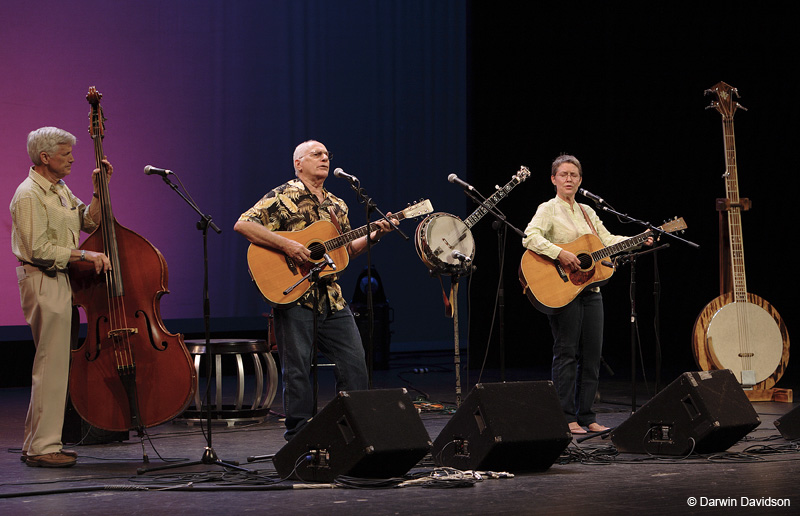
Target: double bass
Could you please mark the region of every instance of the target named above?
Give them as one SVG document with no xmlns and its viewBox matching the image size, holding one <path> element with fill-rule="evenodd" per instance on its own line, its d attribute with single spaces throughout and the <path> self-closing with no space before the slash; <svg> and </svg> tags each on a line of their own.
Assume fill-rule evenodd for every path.
<svg viewBox="0 0 800 516">
<path fill-rule="evenodd" d="M 74 304 L 84 309 L 87 322 L 87 335 L 80 347 L 72 350 L 69 386 L 71 400 L 78 414 L 91 425 L 110 431 L 137 430 L 141 437 L 143 429 L 163 423 L 179 415 L 189 404 L 197 388 L 197 378 L 193 362 L 180 334 L 173 334 L 167 331 L 160 316 L 160 298 L 167 292 L 168 270 L 164 256 L 143 237 L 118 223 L 112 212 L 107 173 L 103 160 L 104 117 L 100 104 L 101 94 L 92 86 L 86 96 L 91 106 L 89 131 L 93 141 L 96 165 L 100 170 L 96 188 L 101 208 L 101 221 L 98 227 L 86 240 L 80 248 L 106 254 L 111 262 L 111 270 L 97 275 L 91 262 L 74 262 L 69 265 Z"/>
</svg>

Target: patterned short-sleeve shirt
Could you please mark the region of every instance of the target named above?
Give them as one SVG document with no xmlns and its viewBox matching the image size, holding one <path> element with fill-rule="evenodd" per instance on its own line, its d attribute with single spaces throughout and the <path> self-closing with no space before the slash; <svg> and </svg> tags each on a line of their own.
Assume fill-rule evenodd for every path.
<svg viewBox="0 0 800 516">
<path fill-rule="evenodd" d="M 301 230 L 320 220 L 331 221 L 330 208 L 335 213 L 341 232 L 345 233 L 351 230 L 348 214 L 348 208 L 344 201 L 323 189 L 325 197 L 321 203 L 313 193 L 311 193 L 299 179 L 293 179 L 271 190 L 252 207 L 240 216 L 239 221 L 251 221 L 262 225 L 271 231 L 296 231 Z M 321 280 L 325 286 L 331 311 L 342 310 L 346 305 L 341 288 L 336 281 L 338 276 L 332 274 Z M 313 293 L 309 290 L 296 302 L 310 308 L 314 306 Z"/>
</svg>

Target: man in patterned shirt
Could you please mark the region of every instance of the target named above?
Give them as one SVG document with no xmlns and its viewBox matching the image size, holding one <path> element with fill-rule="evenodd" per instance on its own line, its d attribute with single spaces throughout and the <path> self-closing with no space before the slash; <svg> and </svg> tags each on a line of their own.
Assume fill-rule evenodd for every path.
<svg viewBox="0 0 800 516">
<path fill-rule="evenodd" d="M 66 264 L 75 261 L 92 261 L 98 274 L 110 270 L 110 261 L 104 254 L 78 249 L 80 232 L 94 230 L 100 220 L 100 204 L 96 193 L 88 207 L 74 196 L 63 180 L 70 173 L 73 161 L 72 148 L 76 141 L 72 134 L 54 127 L 44 127 L 29 133 L 27 142 L 28 152 L 33 164 L 26 179 L 19 185 L 11 201 L 12 231 L 11 239 L 12 251 L 20 262 L 17 272 L 22 309 L 31 330 L 36 349 L 32 373 L 31 399 L 26 419 L 21 460 L 30 466 L 51 467 L 66 467 L 76 464 L 77 453 L 62 449 L 61 438 L 68 384 L 72 322 L 72 292 Z M 99 169 L 95 169 L 92 176 L 96 192 Z M 113 169 L 108 161 L 103 160 L 109 177 Z"/>
<path fill-rule="evenodd" d="M 318 337 L 319 351 L 335 364 L 336 391 L 368 389 L 368 379 L 364 352 L 357 326 L 334 274 L 320 279 L 318 309 L 314 314 L 314 289 L 310 289 L 295 304 L 274 308 L 274 320 L 283 380 L 283 398 L 286 430 L 284 437 L 289 441 L 313 415 L 314 402 L 310 371 L 313 356 L 315 317 Z M 301 143 L 295 150 L 293 160 L 296 177 L 270 191 L 254 206 L 242 215 L 233 228 L 254 244 L 282 252 L 297 265 L 309 262 L 312 253 L 305 246 L 274 232 L 302 230 L 318 220 L 332 221 L 342 234 L 351 230 L 347 205 L 324 188 L 324 183 L 329 174 L 330 154 L 322 143 L 312 140 Z M 346 248 L 351 258 L 363 253 L 369 244 L 373 244 L 392 229 L 386 221 L 374 222 L 376 229 L 370 233 L 349 243 Z"/>
</svg>

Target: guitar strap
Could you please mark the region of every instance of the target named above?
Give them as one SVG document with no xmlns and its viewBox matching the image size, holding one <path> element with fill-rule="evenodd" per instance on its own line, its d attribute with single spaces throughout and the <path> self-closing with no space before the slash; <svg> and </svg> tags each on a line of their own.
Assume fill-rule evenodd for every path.
<svg viewBox="0 0 800 516">
<path fill-rule="evenodd" d="M 593 234 L 599 238 L 600 238 L 598 234 L 588 216 L 582 205 L 579 202 L 578 205 L 579 206 L 586 221 Z"/>
<path fill-rule="evenodd" d="M 340 236 L 342 232 L 340 224 L 334 210 L 332 206 L 329 206 L 328 210 L 331 218 L 331 221 L 334 225 L 336 229 Z"/>
</svg>

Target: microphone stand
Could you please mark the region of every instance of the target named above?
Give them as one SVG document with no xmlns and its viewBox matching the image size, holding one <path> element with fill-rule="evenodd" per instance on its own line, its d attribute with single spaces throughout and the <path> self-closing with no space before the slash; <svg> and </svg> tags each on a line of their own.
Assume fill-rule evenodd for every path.
<svg viewBox="0 0 800 516">
<path fill-rule="evenodd" d="M 505 354 L 504 323 L 505 295 L 504 297 L 504 269 L 505 243 L 507 232 L 507 227 L 496 220 L 491 224 L 497 235 L 498 256 L 499 270 L 499 276 L 497 300 L 498 304 L 498 314 L 499 326 L 498 331 L 499 337 L 501 382 L 505 382 Z"/>
<path fill-rule="evenodd" d="M 312 374 L 312 417 L 316 417 L 318 410 L 318 392 L 319 388 L 318 373 L 318 356 L 319 352 L 318 335 L 318 313 L 320 297 L 319 290 L 319 274 L 326 266 L 330 266 L 334 270 L 336 270 L 336 265 L 326 253 L 323 260 L 312 267 L 307 274 L 306 274 L 294 284 L 283 291 L 284 296 L 288 294 L 298 286 L 308 280 L 312 290 L 314 302 L 313 317 L 312 362 L 311 366 Z M 274 454 L 266 454 L 268 455 L 247 456 L 247 462 L 252 462 L 270 459 L 274 458 Z"/>
<path fill-rule="evenodd" d="M 308 273 L 301 278 L 296 283 L 285 290 L 282 294 L 287 295 L 299 285 L 308 280 L 311 286 L 313 295 L 314 303 L 313 317 L 312 362 L 311 366 L 312 372 L 312 399 L 313 403 L 312 412 L 312 417 L 317 415 L 318 407 L 318 392 L 319 388 L 318 375 L 318 356 L 319 352 L 318 335 L 318 318 L 320 297 L 319 290 L 319 274 L 325 267 L 330 265 L 333 270 L 336 270 L 336 265 L 326 253 L 324 260 L 311 267 Z"/>
<path fill-rule="evenodd" d="M 469 189 L 464 189 L 465 194 L 491 214 L 496 220 L 493 224 L 493 228 L 497 231 L 498 243 L 498 260 L 500 271 L 500 276 L 498 286 L 498 293 L 497 297 L 499 325 L 500 359 L 501 381 L 505 381 L 505 351 L 504 328 L 504 309 L 505 305 L 504 292 L 504 280 L 503 276 L 505 257 L 505 249 L 506 229 L 509 228 L 519 236 L 524 238 L 524 232 L 520 230 L 510 223 L 502 212 L 494 207 L 488 205 L 488 199 L 479 192 L 473 187 L 472 189 L 480 198 L 473 195 Z M 488 347 L 487 345 L 486 356 L 488 355 Z"/>
<path fill-rule="evenodd" d="M 645 251 L 628 253 L 620 257 L 615 261 L 618 263 L 630 262 L 630 274 L 629 293 L 631 309 L 630 320 L 631 384 L 631 413 L 635 413 L 637 409 L 636 386 L 636 371 L 638 332 L 638 314 L 636 308 L 636 261 L 639 256 L 642 256 L 653 253 L 655 258 L 658 251 L 669 247 L 669 243 Z M 657 356 L 656 365 L 656 376 L 660 379 L 660 351 L 657 346 L 656 352 Z M 656 319 L 658 319 L 657 310 L 656 308 Z M 644 376 L 644 365 L 643 369 Z"/>
<path fill-rule="evenodd" d="M 636 361 L 637 355 L 636 346 L 638 331 L 638 315 L 636 311 L 635 290 L 636 281 L 635 276 L 635 263 L 637 257 L 657 252 L 664 248 L 669 247 L 669 243 L 661 246 L 638 252 L 624 255 L 615 260 L 615 269 L 617 262 L 623 263 L 627 260 L 631 265 L 630 278 L 631 328 L 630 332 L 631 348 L 631 414 L 637 410 L 636 396 Z M 699 248 L 699 245 L 668 232 L 647 222 L 636 219 L 628 215 L 617 211 L 602 199 L 586 196 L 594 201 L 597 209 L 614 214 L 621 219 L 641 225 L 654 233 L 654 240 L 658 240 L 663 234 L 695 248 Z M 657 363 L 656 367 L 661 370 L 660 347 L 656 349 Z M 656 331 L 659 332 L 660 316 L 656 311 Z M 656 377 L 660 380 L 660 370 Z M 660 290 L 660 283 L 656 288 Z M 655 310 L 659 308 L 658 303 Z"/>
<path fill-rule="evenodd" d="M 221 230 L 212 220 L 210 215 L 204 214 L 196 204 L 196 203 L 179 190 L 177 186 L 169 180 L 168 175 L 163 175 L 162 179 L 171 188 L 201 217 L 196 226 L 198 230 L 202 231 L 203 239 L 204 263 L 203 304 L 206 351 L 210 348 L 210 306 L 208 280 L 208 231 L 209 227 L 219 234 Z M 213 447 L 210 401 L 209 397 L 211 377 L 211 358 L 206 356 L 206 372 L 207 376 L 206 393 L 207 426 L 206 433 L 207 445 L 200 460 L 190 462 L 145 468 L 139 468 L 136 473 L 143 474 L 148 472 L 202 464 L 207 465 L 216 465 L 248 472 L 252 471 L 237 465 L 239 464 L 225 462 L 219 459 Z"/>
<path fill-rule="evenodd" d="M 366 193 L 365 189 L 361 188 L 360 181 L 354 177 L 351 178 L 343 176 L 349 183 L 351 187 L 355 192 L 360 203 L 364 204 L 367 223 L 367 245 L 366 249 L 367 255 L 367 283 L 366 294 L 367 298 L 368 336 L 366 346 L 366 356 L 368 376 L 368 386 L 371 390 L 373 386 L 373 377 L 374 359 L 373 355 L 374 345 L 374 305 L 372 287 L 372 277 L 371 273 L 372 263 L 371 248 L 373 244 L 370 238 L 372 230 L 372 225 L 370 218 L 373 211 L 377 212 L 381 217 L 389 223 L 391 227 L 397 231 L 406 242 L 410 238 L 398 228 L 399 227 L 379 209 L 372 199 Z"/>
</svg>

